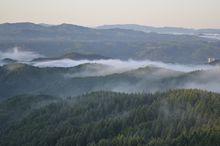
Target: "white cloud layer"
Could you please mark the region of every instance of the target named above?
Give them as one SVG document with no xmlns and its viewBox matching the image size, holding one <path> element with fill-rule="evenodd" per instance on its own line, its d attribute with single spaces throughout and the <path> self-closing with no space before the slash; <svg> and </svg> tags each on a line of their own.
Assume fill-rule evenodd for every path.
<svg viewBox="0 0 220 146">
<path fill-rule="evenodd" d="M 38 62 L 34 63 L 34 66 L 43 67 L 73 67 L 81 64 L 90 63 L 94 63 L 106 65 L 111 66 L 119 70 L 123 70 L 126 71 L 136 69 L 142 67 L 148 66 L 152 66 L 162 68 L 168 69 L 176 71 L 186 72 L 190 72 L 198 70 L 208 70 L 216 68 L 215 66 L 207 65 L 187 65 L 177 64 L 165 63 L 157 61 L 145 60 L 140 61 L 134 60 L 125 60 L 127 61 L 115 59 L 99 60 L 92 60 L 94 61 L 86 60 L 76 60 L 64 59 L 60 59 L 62 60 L 58 60 L 48 61 Z"/>
</svg>

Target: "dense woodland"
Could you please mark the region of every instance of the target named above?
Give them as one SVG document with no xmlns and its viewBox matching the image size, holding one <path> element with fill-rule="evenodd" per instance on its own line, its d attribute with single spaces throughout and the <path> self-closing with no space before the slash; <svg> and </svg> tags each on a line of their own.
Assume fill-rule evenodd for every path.
<svg viewBox="0 0 220 146">
<path fill-rule="evenodd" d="M 199 90 L 173 90 L 165 93 L 145 94 L 131 94 L 108 92 L 103 91 L 90 93 L 75 97 L 69 97 L 61 98 L 41 95 L 37 96 L 29 95 L 21 95 L 6 99 L 0 102 L 0 145 L 5 146 L 22 145 L 61 146 L 95 146 L 162 146 L 220 146 L 220 94 L 213 93 Z"/>
</svg>

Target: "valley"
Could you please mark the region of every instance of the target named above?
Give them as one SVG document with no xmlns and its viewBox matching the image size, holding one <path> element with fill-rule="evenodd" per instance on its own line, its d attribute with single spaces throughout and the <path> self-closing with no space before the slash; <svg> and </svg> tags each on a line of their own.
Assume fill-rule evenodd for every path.
<svg viewBox="0 0 220 146">
<path fill-rule="evenodd" d="M 53 25 L 26 23 L 6 23 L 0 25 L 0 145 L 5 146 L 29 145 L 34 146 L 219 146 L 220 132 L 220 67 L 219 63 L 220 53 L 220 41 L 213 37 L 214 33 L 220 34 L 218 29 L 203 29 L 199 30 L 169 27 L 165 28 L 147 27 L 131 25 L 117 25 L 92 28 L 69 24 Z M 212 34 L 208 37 L 203 35 Z"/>
</svg>

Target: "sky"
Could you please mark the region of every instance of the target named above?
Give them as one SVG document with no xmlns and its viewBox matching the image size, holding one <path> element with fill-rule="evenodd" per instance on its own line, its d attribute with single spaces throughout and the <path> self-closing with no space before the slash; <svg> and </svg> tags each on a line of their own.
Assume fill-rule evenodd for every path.
<svg viewBox="0 0 220 146">
<path fill-rule="evenodd" d="M 171 26 L 193 28 L 220 28 L 220 0 L 0 0 L 0 23 L 4 23 L 8 22 L 12 23 L 17 22 L 28 22 L 41 23 L 56 24 L 67 23 L 86 26 L 94 26 L 106 24 L 138 24 L 150 26 Z"/>
</svg>

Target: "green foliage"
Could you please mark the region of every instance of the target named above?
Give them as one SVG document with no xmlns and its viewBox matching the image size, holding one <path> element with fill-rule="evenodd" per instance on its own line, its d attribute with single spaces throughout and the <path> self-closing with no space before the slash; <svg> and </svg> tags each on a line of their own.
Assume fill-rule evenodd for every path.
<svg viewBox="0 0 220 146">
<path fill-rule="evenodd" d="M 100 91 L 76 97 L 72 97 L 64 99 L 60 99 L 42 96 L 21 96 L 8 99 L 0 103 L 0 118 L 1 124 L 0 141 L 0 145 L 28 145 L 63 146 L 75 145 L 82 146 L 86 145 L 91 146 L 156 146 L 218 146 L 220 143 L 220 114 L 219 110 L 220 100 L 220 95 L 208 92 L 197 90 L 175 90 L 164 93 L 146 94 L 129 94 L 109 92 Z M 12 120 L 16 122 L 11 123 Z M 43 104 L 44 102 L 48 104 Z"/>
</svg>

